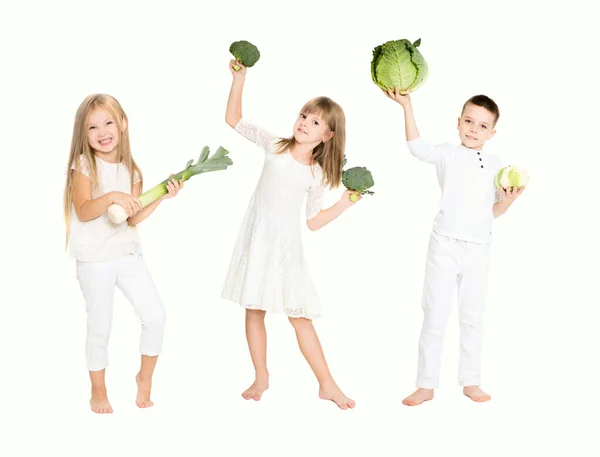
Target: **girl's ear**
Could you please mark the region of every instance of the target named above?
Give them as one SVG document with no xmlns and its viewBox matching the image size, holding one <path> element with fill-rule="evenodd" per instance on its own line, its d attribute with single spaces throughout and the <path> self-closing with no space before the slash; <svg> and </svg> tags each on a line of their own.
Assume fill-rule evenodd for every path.
<svg viewBox="0 0 600 457">
<path fill-rule="evenodd" d="M 123 118 L 121 120 L 121 132 L 124 133 L 124 132 L 127 127 L 127 120 Z"/>
<path fill-rule="evenodd" d="M 336 132 L 331 131 L 330 132 L 325 134 L 323 139 L 322 140 L 323 143 L 325 143 L 330 140 L 330 139 L 334 137 L 335 133 Z"/>
</svg>

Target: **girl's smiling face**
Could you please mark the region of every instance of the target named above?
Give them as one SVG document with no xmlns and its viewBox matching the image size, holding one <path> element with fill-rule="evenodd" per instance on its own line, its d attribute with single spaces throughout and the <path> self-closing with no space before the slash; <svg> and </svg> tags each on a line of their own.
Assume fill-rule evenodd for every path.
<svg viewBox="0 0 600 457">
<path fill-rule="evenodd" d="M 88 142 L 92 150 L 105 154 L 109 154 L 115 150 L 119 142 L 119 133 L 117 125 L 113 116 L 110 112 L 102 108 L 96 108 L 89 114 L 86 125 Z"/>
</svg>

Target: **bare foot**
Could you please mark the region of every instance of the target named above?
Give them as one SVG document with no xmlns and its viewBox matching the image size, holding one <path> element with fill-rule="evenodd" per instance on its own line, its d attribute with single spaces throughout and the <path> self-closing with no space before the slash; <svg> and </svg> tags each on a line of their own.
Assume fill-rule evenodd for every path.
<svg viewBox="0 0 600 457">
<path fill-rule="evenodd" d="M 151 387 L 152 383 L 152 379 L 142 379 L 139 374 L 135 376 L 138 389 L 136 400 L 137 407 L 144 408 L 152 407 L 154 404 L 150 399 Z"/>
<path fill-rule="evenodd" d="M 100 414 L 109 414 L 113 413 L 113 409 L 108 400 L 106 390 L 99 391 L 92 391 L 92 396 L 90 400 L 90 406 L 93 412 Z"/>
<path fill-rule="evenodd" d="M 246 390 L 242 393 L 242 397 L 247 400 L 254 399 L 252 400 L 258 401 L 260 400 L 265 390 L 267 390 L 269 386 L 268 383 L 268 377 L 257 377 L 254 383 Z"/>
<path fill-rule="evenodd" d="M 334 381 L 330 385 L 321 385 L 319 391 L 319 398 L 332 401 L 342 410 L 351 409 L 355 407 L 355 401 L 345 396 L 344 394 Z"/>
<path fill-rule="evenodd" d="M 476 402 L 486 402 L 491 400 L 491 396 L 483 391 L 479 386 L 464 386 L 463 393 L 472 400 Z"/>
<path fill-rule="evenodd" d="M 403 404 L 409 406 L 414 406 L 421 405 L 423 402 L 431 400 L 434 398 L 434 393 L 433 389 L 418 388 L 417 390 L 407 397 L 402 401 Z"/>
</svg>

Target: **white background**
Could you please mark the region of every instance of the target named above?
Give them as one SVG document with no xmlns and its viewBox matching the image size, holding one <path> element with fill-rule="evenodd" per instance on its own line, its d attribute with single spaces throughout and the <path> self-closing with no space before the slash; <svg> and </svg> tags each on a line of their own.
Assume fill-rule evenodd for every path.
<svg viewBox="0 0 600 457">
<path fill-rule="evenodd" d="M 598 120 L 597 21 L 585 2 L 365 2 L 249 1 L 208 2 L 44 1 L 1 1 L 0 143 L 3 184 L 0 295 L 0 415 L 3 419 L 0 455 L 170 455 L 321 456 L 342 455 L 540 455 L 550 452 L 597 456 L 598 329 Z M 243 115 L 285 137 L 304 101 L 323 94 L 339 102 L 346 112 L 348 166 L 367 165 L 376 179 L 375 196 L 367 197 L 328 227 L 314 234 L 305 229 L 305 250 L 325 311 L 315 324 L 335 378 L 346 393 L 358 402 L 354 411 L 345 411 L 317 398 L 317 383 L 297 348 L 292 328 L 283 315 L 267 316 L 271 388 L 260 403 L 243 401 L 239 394 L 252 382 L 253 372 L 243 330 L 244 311 L 219 296 L 243 214 L 262 167 L 262 152 L 228 127 L 223 120 L 231 78 L 228 68 L 230 42 L 243 38 L 257 44 L 263 57 L 247 74 Z M 465 99 L 482 92 L 496 100 L 502 113 L 488 150 L 530 171 L 531 184 L 506 215 L 496 220 L 487 308 L 483 387 L 494 396 L 489 404 L 474 404 L 457 387 L 458 328 L 456 310 L 447 331 L 440 386 L 434 401 L 417 408 L 403 407 L 400 400 L 414 389 L 418 337 L 422 318 L 420 300 L 427 244 L 440 193 L 433 167 L 413 159 L 405 145 L 401 107 L 384 97 L 370 79 L 371 49 L 387 40 L 422 38 L 421 51 L 429 65 L 430 79 L 412 96 L 421 137 L 433 142 L 457 142 L 456 120 Z M 139 325 L 127 300 L 117 291 L 107 381 L 114 415 L 96 416 L 88 407 L 89 383 L 84 360 L 85 312 L 73 261 L 63 252 L 62 194 L 75 110 L 87 94 L 107 92 L 119 100 L 129 116 L 132 148 L 149 188 L 199 155 L 203 145 L 228 147 L 235 164 L 228 170 L 191 179 L 177 198 L 164 203 L 140 228 L 146 260 L 168 310 L 168 328 L 155 377 L 152 409 L 140 410 L 134 405 Z M 332 204 L 342 191 L 333 190 L 327 197 Z"/>
</svg>

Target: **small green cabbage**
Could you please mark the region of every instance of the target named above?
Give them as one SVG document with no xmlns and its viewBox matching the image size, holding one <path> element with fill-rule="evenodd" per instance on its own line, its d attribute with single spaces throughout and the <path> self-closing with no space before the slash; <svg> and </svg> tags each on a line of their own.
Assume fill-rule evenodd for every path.
<svg viewBox="0 0 600 457">
<path fill-rule="evenodd" d="M 385 90 L 397 88 L 401 93 L 412 92 L 418 88 L 424 83 L 428 76 L 428 66 L 425 60 L 417 48 L 421 43 L 421 38 L 413 43 L 405 39 L 390 41 L 376 47 L 373 51 L 373 59 L 371 63 L 371 72 L 373 81 L 381 88 Z"/>
<path fill-rule="evenodd" d="M 374 194 L 374 192 L 367 190 L 375 184 L 371 172 L 365 167 L 353 167 L 342 172 L 342 183 L 346 188 L 355 192 L 349 196 L 351 201 L 356 202 L 358 199 L 358 195 L 369 194 Z M 346 162 L 346 159 L 344 158 L 343 166 Z"/>
<path fill-rule="evenodd" d="M 239 41 L 233 42 L 230 46 L 229 50 L 236 60 L 242 64 L 247 67 L 251 67 L 256 64 L 260 57 L 260 53 L 257 47 L 248 41 L 243 40 Z M 235 71 L 239 71 L 241 67 L 234 65 Z"/>
<path fill-rule="evenodd" d="M 528 184 L 529 179 L 529 175 L 527 171 L 521 168 L 509 165 L 505 167 L 500 170 L 496 177 L 496 188 L 502 188 L 506 190 L 511 190 L 515 187 L 518 189 Z"/>
</svg>

